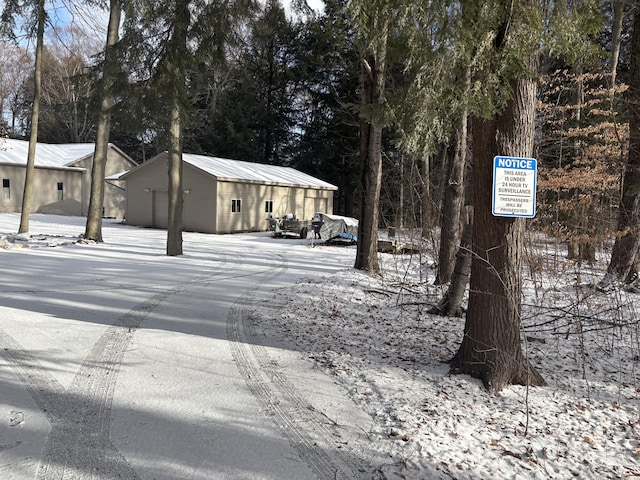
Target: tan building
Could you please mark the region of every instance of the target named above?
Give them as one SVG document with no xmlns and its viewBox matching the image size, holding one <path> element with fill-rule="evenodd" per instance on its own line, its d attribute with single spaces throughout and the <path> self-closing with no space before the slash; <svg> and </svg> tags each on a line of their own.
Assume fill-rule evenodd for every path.
<svg viewBox="0 0 640 480">
<path fill-rule="evenodd" d="M 34 181 L 31 202 L 32 212 L 64 215 L 86 216 L 88 211 L 91 186 L 91 174 L 95 147 L 94 143 L 72 144 L 48 144 L 38 143 L 36 147 Z M 28 141 L 8 139 L 0 139 L 0 178 L 2 178 L 2 195 L 0 199 L 0 212 L 21 212 L 23 196 L 28 150 Z M 103 216 L 120 219 L 124 217 L 125 197 L 124 185 L 116 176 L 138 165 L 115 145 L 109 144 L 105 175 L 114 178 L 105 181 L 105 188 Z"/>
<path fill-rule="evenodd" d="M 291 213 L 301 220 L 310 220 L 316 212 L 333 213 L 333 194 L 337 187 L 289 167 L 276 166 L 183 153 L 183 230 L 211 233 L 228 233 L 267 230 L 267 217 L 277 218 Z M 123 174 L 120 178 L 126 182 L 126 224 L 166 229 L 168 212 L 168 156 L 166 152 L 156 156 L 139 166 Z"/>
</svg>

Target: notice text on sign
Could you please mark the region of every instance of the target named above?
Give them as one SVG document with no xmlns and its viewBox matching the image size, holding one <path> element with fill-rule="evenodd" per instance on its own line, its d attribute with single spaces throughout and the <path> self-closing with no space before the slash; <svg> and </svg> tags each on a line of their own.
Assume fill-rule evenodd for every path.
<svg viewBox="0 0 640 480">
<path fill-rule="evenodd" d="M 537 175 L 537 161 L 531 158 L 509 157 L 496 156 L 494 160 L 493 183 L 492 214 L 496 216 L 517 217 L 526 217 L 531 218 L 535 216 L 536 187 Z"/>
</svg>

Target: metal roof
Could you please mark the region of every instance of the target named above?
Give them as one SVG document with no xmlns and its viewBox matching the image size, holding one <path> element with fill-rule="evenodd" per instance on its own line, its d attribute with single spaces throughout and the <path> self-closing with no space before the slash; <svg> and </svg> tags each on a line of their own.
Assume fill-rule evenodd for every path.
<svg viewBox="0 0 640 480">
<path fill-rule="evenodd" d="M 72 168 L 74 163 L 94 153 L 95 147 L 95 143 L 57 144 L 50 144 L 38 143 L 36 147 L 35 158 L 35 166 L 47 168 Z M 6 139 L 0 138 L 0 163 L 5 164 L 23 165 L 26 166 L 28 153 L 29 142 L 22 140 Z"/>
<path fill-rule="evenodd" d="M 240 181 L 253 183 L 287 185 L 292 186 L 301 186 L 337 190 L 336 186 L 290 167 L 285 167 L 256 163 L 192 154 L 183 154 L 183 161 L 223 181 Z"/>
</svg>

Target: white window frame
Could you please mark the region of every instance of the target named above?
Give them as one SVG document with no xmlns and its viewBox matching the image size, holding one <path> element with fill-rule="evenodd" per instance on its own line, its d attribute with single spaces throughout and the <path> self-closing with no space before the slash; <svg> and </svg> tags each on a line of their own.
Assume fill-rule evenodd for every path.
<svg viewBox="0 0 640 480">
<path fill-rule="evenodd" d="M 6 178 L 3 178 L 3 199 L 10 199 L 11 197 L 10 183 L 10 179 Z"/>
<path fill-rule="evenodd" d="M 266 200 L 265 203 L 265 213 L 272 214 L 273 212 L 273 201 L 271 200 Z"/>
<path fill-rule="evenodd" d="M 242 203 L 241 199 L 232 199 L 231 202 L 231 212 L 234 213 L 241 213 L 242 211 Z"/>
</svg>

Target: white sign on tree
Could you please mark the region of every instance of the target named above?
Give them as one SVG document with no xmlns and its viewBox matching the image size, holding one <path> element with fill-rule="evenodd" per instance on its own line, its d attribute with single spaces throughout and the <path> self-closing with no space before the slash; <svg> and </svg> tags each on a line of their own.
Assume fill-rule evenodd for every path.
<svg viewBox="0 0 640 480">
<path fill-rule="evenodd" d="M 494 161 L 492 210 L 493 216 L 514 217 L 524 217 L 531 218 L 535 217 L 536 201 L 537 160 L 530 158 L 495 156 Z"/>
</svg>

